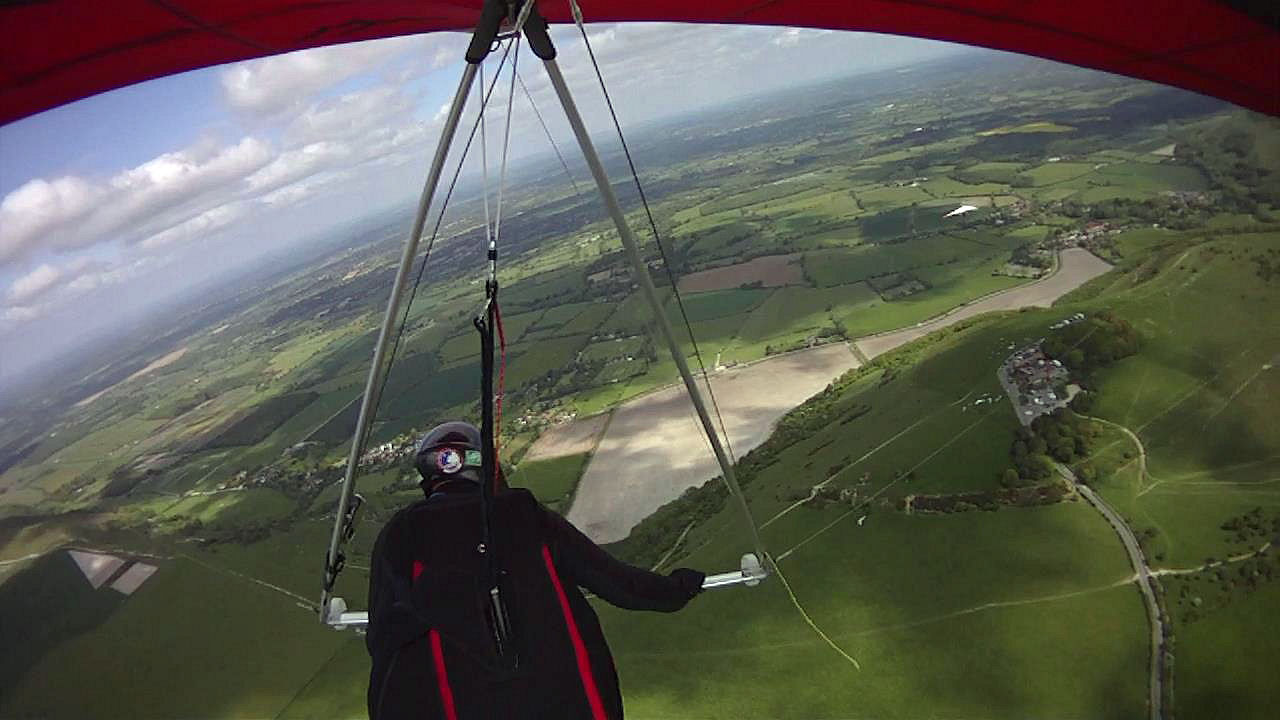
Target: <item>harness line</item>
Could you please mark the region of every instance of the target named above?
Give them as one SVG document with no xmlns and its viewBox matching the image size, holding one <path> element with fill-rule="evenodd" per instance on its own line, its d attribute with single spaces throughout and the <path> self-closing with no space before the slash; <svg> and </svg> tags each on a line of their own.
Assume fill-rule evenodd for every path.
<svg viewBox="0 0 1280 720">
<path fill-rule="evenodd" d="M 565 159 L 553 137 L 541 113 L 538 108 L 521 75 L 516 73 L 517 81 L 529 103 L 552 148 L 573 188 L 574 195 L 580 194 L 580 190 L 571 172 Z"/>
<path fill-rule="evenodd" d="M 483 109 L 491 97 L 497 81 L 497 76 L 482 99 L 481 110 L 471 128 L 465 145 L 451 179 L 414 281 L 389 353 L 382 365 L 385 369 L 368 405 L 368 418 L 375 417 L 406 327 L 409 313 L 422 279 L 446 212 L 483 116 Z M 372 429 L 370 422 L 353 442 L 353 451 L 348 461 L 349 482 L 344 481 L 344 494 L 340 497 L 334 532 L 325 560 L 324 584 L 320 606 L 322 614 L 328 610 L 332 590 L 345 563 L 345 556 L 341 549 L 350 534 L 354 531 L 355 515 L 348 503 L 348 493 L 354 494 L 354 482 L 358 469 L 358 462 L 365 454 Z M 499 74 L 511 50 L 511 46 L 508 42 L 499 63 Z M 380 363 L 375 352 L 374 372 Z M 393 305 L 397 288 L 393 288 Z M 408 262 L 407 256 L 402 262 Z"/>
</svg>

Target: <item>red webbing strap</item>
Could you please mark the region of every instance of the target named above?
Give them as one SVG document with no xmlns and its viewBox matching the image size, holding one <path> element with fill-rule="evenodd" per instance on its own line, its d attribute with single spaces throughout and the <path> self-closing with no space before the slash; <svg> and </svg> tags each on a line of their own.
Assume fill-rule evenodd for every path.
<svg viewBox="0 0 1280 720">
<path fill-rule="evenodd" d="M 548 547 L 544 544 L 542 548 L 544 563 L 557 595 L 574 650 L 578 669 L 592 714 L 593 720 L 608 720 L 592 671 L 588 654 L 554 564 Z"/>
<path fill-rule="evenodd" d="M 495 299 L 493 307 L 495 325 L 499 341 L 499 369 L 497 391 L 494 398 L 495 406 L 494 431 L 494 467 L 493 490 L 495 494 L 499 491 L 498 480 L 500 473 L 499 448 L 502 413 L 502 406 L 505 384 L 506 347 L 504 328 L 502 323 L 500 307 Z"/>
</svg>

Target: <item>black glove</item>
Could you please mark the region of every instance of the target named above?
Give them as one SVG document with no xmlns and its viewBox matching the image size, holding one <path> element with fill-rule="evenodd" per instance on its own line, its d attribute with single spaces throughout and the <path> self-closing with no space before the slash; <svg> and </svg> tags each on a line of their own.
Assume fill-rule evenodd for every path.
<svg viewBox="0 0 1280 720">
<path fill-rule="evenodd" d="M 705 573 L 687 568 L 679 568 L 672 571 L 668 576 L 675 580 L 687 597 L 691 598 L 702 592 L 702 584 L 705 578 Z"/>
</svg>

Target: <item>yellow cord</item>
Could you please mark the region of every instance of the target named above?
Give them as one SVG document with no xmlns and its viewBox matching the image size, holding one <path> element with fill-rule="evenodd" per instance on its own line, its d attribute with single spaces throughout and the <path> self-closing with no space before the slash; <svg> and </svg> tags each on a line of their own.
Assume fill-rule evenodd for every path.
<svg viewBox="0 0 1280 720">
<path fill-rule="evenodd" d="M 786 591 L 792 603 L 808 626 L 828 645 L 858 670 L 862 670 L 859 662 L 845 651 L 833 640 L 815 623 L 801 604 L 778 565 L 770 558 L 769 563 L 772 567 L 774 572 Z"/>
</svg>

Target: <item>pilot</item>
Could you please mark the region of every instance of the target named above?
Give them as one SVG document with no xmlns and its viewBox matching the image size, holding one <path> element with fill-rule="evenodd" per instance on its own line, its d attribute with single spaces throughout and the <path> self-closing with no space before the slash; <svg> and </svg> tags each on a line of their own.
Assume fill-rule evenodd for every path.
<svg viewBox="0 0 1280 720">
<path fill-rule="evenodd" d="M 617 561 L 558 514 L 542 506 L 527 490 L 507 488 L 499 470 L 489 514 L 489 543 L 483 543 L 481 432 L 466 422 L 448 422 L 429 431 L 420 441 L 415 462 L 425 497 L 396 513 L 379 533 L 371 557 L 367 645 L 372 661 L 367 710 L 374 720 L 401 718 L 523 718 L 621 720 L 623 713 L 617 673 L 597 616 L 580 589 L 623 609 L 675 612 L 701 591 L 704 573 L 682 567 L 665 576 Z"/>
</svg>

